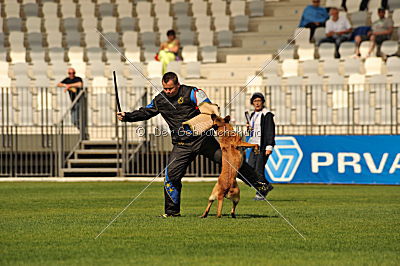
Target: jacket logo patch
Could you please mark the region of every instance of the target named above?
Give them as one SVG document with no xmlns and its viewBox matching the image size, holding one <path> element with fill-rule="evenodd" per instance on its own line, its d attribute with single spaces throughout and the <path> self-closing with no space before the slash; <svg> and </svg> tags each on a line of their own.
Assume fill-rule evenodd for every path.
<svg viewBox="0 0 400 266">
<path fill-rule="evenodd" d="M 182 104 L 183 102 L 183 97 L 180 97 L 177 102 L 179 103 L 177 104 Z"/>
</svg>

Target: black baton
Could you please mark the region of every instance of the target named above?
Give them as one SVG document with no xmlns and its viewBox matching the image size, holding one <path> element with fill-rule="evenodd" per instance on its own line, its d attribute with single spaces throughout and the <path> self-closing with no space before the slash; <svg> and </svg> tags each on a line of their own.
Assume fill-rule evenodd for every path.
<svg viewBox="0 0 400 266">
<path fill-rule="evenodd" d="M 245 111 L 245 117 L 247 121 L 247 122 L 249 125 L 251 120 L 250 115 L 248 111 Z"/>
<path fill-rule="evenodd" d="M 114 83 L 115 93 L 117 108 L 118 112 L 122 112 L 121 109 L 121 107 L 118 94 L 118 90 L 116 78 L 116 74 L 114 70 L 113 73 Z"/>
</svg>

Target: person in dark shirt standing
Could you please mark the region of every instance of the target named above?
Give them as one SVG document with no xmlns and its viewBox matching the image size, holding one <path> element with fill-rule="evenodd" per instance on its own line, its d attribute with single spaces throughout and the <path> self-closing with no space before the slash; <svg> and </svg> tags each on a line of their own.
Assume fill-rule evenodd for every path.
<svg viewBox="0 0 400 266">
<path fill-rule="evenodd" d="M 179 83 L 177 75 L 172 72 L 167 72 L 162 79 L 163 91 L 158 94 L 148 105 L 132 112 L 117 112 L 118 119 L 124 122 L 134 122 L 147 120 L 159 114 L 164 118 L 170 128 L 173 147 L 166 170 L 166 176 L 164 186 L 165 212 L 161 217 L 175 217 L 180 216 L 180 204 L 182 185 L 181 180 L 185 174 L 187 168 L 196 157 L 200 154 L 221 165 L 222 161 L 222 152 L 219 144 L 213 135 L 208 134 L 207 131 L 200 135 L 188 134 L 184 133 L 183 123 L 201 113 L 198 106 L 203 103 L 211 103 L 205 92 L 197 88 L 185 85 Z M 264 178 L 260 176 L 244 161 L 239 170 L 238 178 L 243 180 L 247 185 L 252 186 L 261 194 L 265 196 L 268 192 Z"/>
<path fill-rule="evenodd" d="M 269 184 L 265 176 L 265 166 L 267 162 L 268 158 L 272 152 L 275 144 L 275 124 L 273 119 L 274 115 L 265 107 L 265 99 L 263 94 L 257 92 L 252 95 L 250 102 L 254 108 L 254 112 L 251 113 L 250 118 L 250 124 L 247 125 L 250 130 L 250 137 L 248 143 L 254 144 L 258 144 L 260 148 L 258 153 L 254 152 L 254 149 L 251 150 L 248 162 L 251 167 L 255 169 L 258 174 L 264 177 L 265 181 L 268 185 L 267 186 L 267 190 L 270 191 L 273 189 L 273 185 Z M 257 192 L 256 194 L 255 200 L 264 200 L 265 195 L 261 195 Z"/>
<path fill-rule="evenodd" d="M 83 87 L 83 82 L 81 78 L 75 75 L 75 69 L 73 68 L 69 68 L 68 71 L 68 77 L 63 80 L 59 83 L 56 85 L 59 87 L 64 87 L 64 93 L 68 91 L 71 101 L 73 102 L 78 94 L 79 94 Z M 71 120 L 74 125 L 79 129 L 80 129 L 80 125 L 79 121 L 81 105 L 82 105 L 83 101 L 80 100 L 72 107 L 71 112 Z"/>
</svg>

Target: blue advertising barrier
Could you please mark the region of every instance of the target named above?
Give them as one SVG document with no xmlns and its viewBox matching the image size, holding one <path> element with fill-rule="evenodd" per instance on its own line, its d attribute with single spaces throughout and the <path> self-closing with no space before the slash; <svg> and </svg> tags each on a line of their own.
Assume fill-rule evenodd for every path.
<svg viewBox="0 0 400 266">
<path fill-rule="evenodd" d="M 276 146 L 265 167 L 265 175 L 270 182 L 277 183 L 303 183 L 358 184 L 381 184 L 400 185 L 400 136 L 383 135 L 365 136 L 356 136 L 337 135 L 333 136 L 282 136 L 276 137 Z"/>
</svg>

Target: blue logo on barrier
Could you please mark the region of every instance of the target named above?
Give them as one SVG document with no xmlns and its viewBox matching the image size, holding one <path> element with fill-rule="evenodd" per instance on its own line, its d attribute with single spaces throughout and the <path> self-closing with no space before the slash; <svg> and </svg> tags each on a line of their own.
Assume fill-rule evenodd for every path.
<svg viewBox="0 0 400 266">
<path fill-rule="evenodd" d="M 275 137 L 276 144 L 274 150 L 274 151 L 269 158 L 265 168 L 271 180 L 277 182 L 290 182 L 293 178 L 298 168 L 303 157 L 303 153 L 298 143 L 294 137 Z"/>
</svg>

